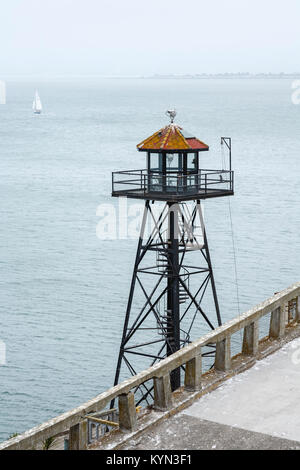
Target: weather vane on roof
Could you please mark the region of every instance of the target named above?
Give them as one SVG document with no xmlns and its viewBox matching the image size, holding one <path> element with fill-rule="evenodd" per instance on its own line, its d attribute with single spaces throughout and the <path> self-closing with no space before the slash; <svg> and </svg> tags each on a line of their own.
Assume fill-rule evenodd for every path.
<svg viewBox="0 0 300 470">
<path fill-rule="evenodd" d="M 176 118 L 177 113 L 175 109 L 171 110 L 167 110 L 166 112 L 166 114 L 170 119 L 172 125 L 174 122 L 175 116 Z"/>
</svg>

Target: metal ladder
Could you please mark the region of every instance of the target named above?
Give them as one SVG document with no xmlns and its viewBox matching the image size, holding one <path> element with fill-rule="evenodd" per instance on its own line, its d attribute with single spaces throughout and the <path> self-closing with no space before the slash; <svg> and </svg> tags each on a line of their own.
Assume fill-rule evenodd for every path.
<svg viewBox="0 0 300 470">
<path fill-rule="evenodd" d="M 190 298 L 186 291 L 180 282 L 179 287 L 179 303 L 182 304 L 186 303 L 186 301 L 190 299 Z M 188 289 L 189 289 L 190 283 L 190 275 L 186 268 L 182 268 L 185 272 L 185 273 L 182 277 L 183 282 L 186 284 Z"/>
<path fill-rule="evenodd" d="M 164 272 L 167 277 L 168 260 L 168 256 L 166 252 L 159 250 L 157 253 L 156 263 L 158 270 L 158 272 L 162 274 L 163 274 Z"/>
<path fill-rule="evenodd" d="M 164 314 L 160 314 L 160 322 L 157 322 L 157 326 L 158 334 L 162 336 L 166 336 L 167 335 L 171 332 L 168 328 L 168 325 L 172 316 L 170 311 L 168 309 L 164 309 Z"/>
</svg>

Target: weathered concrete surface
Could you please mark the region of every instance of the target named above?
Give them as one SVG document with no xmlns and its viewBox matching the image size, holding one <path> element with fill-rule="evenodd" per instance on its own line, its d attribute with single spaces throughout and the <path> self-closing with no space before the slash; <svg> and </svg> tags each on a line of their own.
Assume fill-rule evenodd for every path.
<svg viewBox="0 0 300 470">
<path fill-rule="evenodd" d="M 278 438 L 272 437 L 268 435 L 249 431 L 238 428 L 209 421 L 186 415 L 180 414 L 169 419 L 158 425 L 154 426 L 150 432 L 136 440 L 129 441 L 127 445 L 119 448 L 123 450 L 257 450 L 300 450 L 300 443 Z"/>
<path fill-rule="evenodd" d="M 128 442 L 121 448 L 126 449 L 239 449 L 300 449 L 300 338 L 287 344 L 281 349 L 272 355 L 256 363 L 254 367 L 230 379 L 219 388 L 204 396 L 182 412 L 154 426 L 141 436 Z"/>
<path fill-rule="evenodd" d="M 224 424 L 233 426 L 278 437 L 291 439 L 300 442 L 300 338 L 286 345 L 279 351 L 260 362 L 247 371 L 231 379 L 216 391 L 207 395 L 183 412 L 187 415 L 218 422 Z"/>
</svg>

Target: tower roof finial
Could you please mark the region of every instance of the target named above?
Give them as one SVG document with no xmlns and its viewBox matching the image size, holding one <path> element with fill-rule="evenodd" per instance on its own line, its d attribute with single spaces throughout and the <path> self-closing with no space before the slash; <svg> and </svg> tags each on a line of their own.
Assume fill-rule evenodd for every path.
<svg viewBox="0 0 300 470">
<path fill-rule="evenodd" d="M 166 112 L 166 114 L 170 119 L 172 125 L 174 122 L 175 116 L 176 118 L 177 113 L 175 109 L 171 110 L 167 110 Z"/>
</svg>

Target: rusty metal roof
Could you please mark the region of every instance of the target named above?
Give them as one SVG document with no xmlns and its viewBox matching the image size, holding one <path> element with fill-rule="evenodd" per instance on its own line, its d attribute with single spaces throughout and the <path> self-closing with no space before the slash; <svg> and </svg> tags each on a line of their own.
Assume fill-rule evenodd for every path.
<svg viewBox="0 0 300 470">
<path fill-rule="evenodd" d="M 182 128 L 175 124 L 171 123 L 137 145 L 137 147 L 140 151 L 155 150 L 198 150 L 200 151 L 209 150 L 208 144 L 207 145 L 195 137 L 192 136 L 192 134 L 186 133 Z"/>
</svg>

